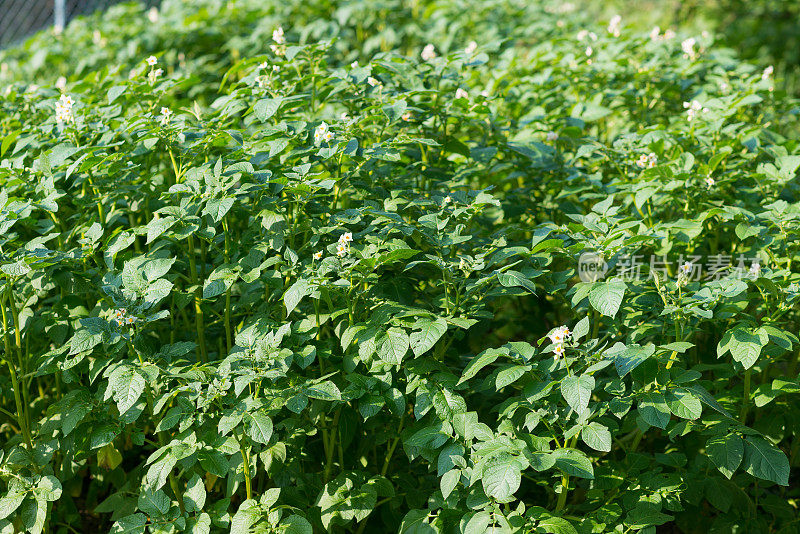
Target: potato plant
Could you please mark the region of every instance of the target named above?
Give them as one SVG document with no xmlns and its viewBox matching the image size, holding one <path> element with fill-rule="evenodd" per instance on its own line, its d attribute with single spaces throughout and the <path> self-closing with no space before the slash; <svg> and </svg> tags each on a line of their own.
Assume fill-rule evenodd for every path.
<svg viewBox="0 0 800 534">
<path fill-rule="evenodd" d="M 6 66 L 0 104 L 0 295 L 3 373 L 0 377 L 0 533 L 449 533 L 732 532 L 796 532 L 800 430 L 798 239 L 800 228 L 796 103 L 774 88 L 771 69 L 741 62 L 707 36 L 631 31 L 619 19 L 601 24 L 542 3 L 352 2 L 167 1 L 158 12 L 129 5 L 72 24 L 61 36 L 40 35 L 0 56 Z"/>
</svg>

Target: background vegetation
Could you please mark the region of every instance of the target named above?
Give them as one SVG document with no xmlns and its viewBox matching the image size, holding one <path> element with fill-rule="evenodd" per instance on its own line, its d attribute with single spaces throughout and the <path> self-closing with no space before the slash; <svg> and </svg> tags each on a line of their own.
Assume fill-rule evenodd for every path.
<svg viewBox="0 0 800 534">
<path fill-rule="evenodd" d="M 0 377 L 0 532 L 230 533 L 494 532 L 796 532 L 800 438 L 798 309 L 800 200 L 796 102 L 789 93 L 793 59 L 766 44 L 750 63 L 730 46 L 751 48 L 704 21 L 651 32 L 651 17 L 712 17 L 717 4 L 615 20 L 574 4 L 505 1 L 181 1 L 173 0 L 154 11 L 130 4 L 75 22 L 59 37 L 45 32 L 0 55 L 0 300 L 3 373 Z M 602 258 L 608 273 L 595 281 L 578 275 L 587 253 Z"/>
</svg>

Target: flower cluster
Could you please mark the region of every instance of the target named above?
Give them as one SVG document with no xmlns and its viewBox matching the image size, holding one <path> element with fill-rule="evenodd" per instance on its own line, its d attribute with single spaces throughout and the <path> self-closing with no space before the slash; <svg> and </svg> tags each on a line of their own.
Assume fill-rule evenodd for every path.
<svg viewBox="0 0 800 534">
<path fill-rule="evenodd" d="M 652 41 L 661 41 L 670 40 L 674 38 L 676 34 L 673 30 L 668 29 L 661 35 L 659 26 L 654 26 L 650 32 L 649 36 Z"/>
<path fill-rule="evenodd" d="M 473 40 L 474 41 L 470 41 L 464 51 L 466 55 L 471 55 L 476 51 L 478 46 L 476 42 Z"/>
<path fill-rule="evenodd" d="M 684 54 L 684 57 L 692 60 L 696 59 L 697 55 L 697 51 L 695 50 L 696 40 L 695 38 L 688 38 L 681 42 L 681 48 Z"/>
<path fill-rule="evenodd" d="M 620 31 L 621 27 L 622 17 L 617 14 L 612 17 L 607 28 L 608 32 L 615 37 L 619 37 L 621 32 Z"/>
<path fill-rule="evenodd" d="M 689 261 L 684 263 L 679 267 L 678 272 L 678 278 L 676 283 L 680 287 L 685 285 L 691 280 L 695 278 L 695 275 L 694 275 L 696 268 L 693 262 Z"/>
<path fill-rule="evenodd" d="M 652 153 L 647 154 L 643 154 L 636 160 L 636 165 L 641 168 L 653 168 L 657 163 L 657 158 L 656 154 Z"/>
<path fill-rule="evenodd" d="M 161 115 L 161 117 L 159 121 L 161 125 L 167 126 L 166 125 L 170 123 L 169 122 L 173 113 L 170 109 L 166 107 L 162 107 L 160 111 Z"/>
<path fill-rule="evenodd" d="M 421 53 L 421 58 L 425 61 L 430 61 L 436 58 L 437 56 L 434 45 L 432 44 L 427 44 L 423 49 Z"/>
<path fill-rule="evenodd" d="M 565 341 L 571 337 L 572 333 L 568 327 L 564 325 L 555 329 L 548 334 L 550 340 L 555 346 L 554 351 L 554 359 L 557 360 L 565 354 L 565 350 L 564 345 Z"/>
<path fill-rule="evenodd" d="M 323 141 L 328 142 L 332 141 L 335 137 L 333 133 L 329 128 L 328 123 L 323 122 L 314 130 L 314 138 L 315 144 L 319 144 Z"/>
<path fill-rule="evenodd" d="M 691 102 L 684 102 L 683 106 L 687 111 L 687 120 L 691 122 L 693 120 L 697 117 L 700 112 L 707 113 L 708 109 L 702 106 L 700 102 L 696 100 L 692 100 Z"/>
<path fill-rule="evenodd" d="M 577 39 L 582 42 L 583 41 L 587 39 L 587 38 L 595 42 L 598 38 L 596 34 L 587 30 L 583 29 L 585 30 L 580 30 L 577 35 Z"/>
<path fill-rule="evenodd" d="M 73 99 L 69 95 L 63 94 L 56 103 L 55 109 L 56 115 L 56 119 L 59 124 L 73 122 L 72 107 L 74 103 Z"/>
<path fill-rule="evenodd" d="M 132 325 L 136 322 L 136 318 L 132 316 L 127 314 L 127 310 L 125 308 L 121 308 L 114 313 L 113 320 L 119 326 L 128 326 Z"/>
<path fill-rule="evenodd" d="M 368 84 L 372 87 L 380 86 L 381 82 L 377 79 L 371 76 L 370 75 L 367 79 Z"/>
<path fill-rule="evenodd" d="M 350 251 L 350 244 L 353 240 L 352 233 L 350 232 L 345 232 L 339 239 L 337 245 L 337 256 L 342 257 L 346 256 Z"/>
<path fill-rule="evenodd" d="M 278 56 L 284 56 L 286 51 L 285 48 L 286 40 L 283 29 L 280 25 L 272 32 L 272 37 L 275 44 L 270 45 L 270 48 L 273 53 Z"/>
<path fill-rule="evenodd" d="M 458 99 L 468 99 L 469 95 L 466 90 L 465 90 L 461 88 L 457 88 L 455 94 L 455 98 Z"/>
</svg>

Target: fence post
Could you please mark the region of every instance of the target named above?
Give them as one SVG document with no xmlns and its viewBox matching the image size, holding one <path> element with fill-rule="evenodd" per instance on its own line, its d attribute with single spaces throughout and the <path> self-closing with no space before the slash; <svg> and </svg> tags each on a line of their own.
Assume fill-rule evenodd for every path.
<svg viewBox="0 0 800 534">
<path fill-rule="evenodd" d="M 63 30 L 65 26 L 66 22 L 65 4 L 65 0 L 54 0 L 54 27 L 55 33 L 60 34 Z"/>
</svg>

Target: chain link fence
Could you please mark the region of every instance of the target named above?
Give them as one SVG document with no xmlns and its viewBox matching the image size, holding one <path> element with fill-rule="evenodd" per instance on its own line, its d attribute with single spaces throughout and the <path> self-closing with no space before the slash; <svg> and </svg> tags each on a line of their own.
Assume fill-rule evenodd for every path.
<svg viewBox="0 0 800 534">
<path fill-rule="evenodd" d="M 107 8 L 123 0 L 0 0 L 0 49 L 21 41 L 37 31 L 53 26 L 64 29 L 73 18 Z M 148 7 L 159 4 L 160 0 L 139 0 Z"/>
</svg>

